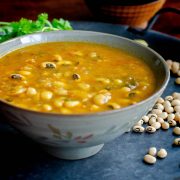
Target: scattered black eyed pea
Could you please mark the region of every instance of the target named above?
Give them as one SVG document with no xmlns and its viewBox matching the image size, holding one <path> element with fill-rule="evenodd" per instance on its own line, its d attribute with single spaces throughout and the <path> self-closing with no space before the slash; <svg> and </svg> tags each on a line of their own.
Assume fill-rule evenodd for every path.
<svg viewBox="0 0 180 180">
<path fill-rule="evenodd" d="M 112 109 L 119 109 L 120 107 L 120 105 L 116 103 L 109 103 L 106 105 Z"/>
<path fill-rule="evenodd" d="M 158 116 L 155 114 L 150 113 L 149 115 L 148 113 L 149 120 L 152 116 L 153 117 L 157 118 Z"/>
<path fill-rule="evenodd" d="M 157 103 L 163 104 L 164 103 L 164 99 L 160 97 L 159 97 L 157 101 Z"/>
<path fill-rule="evenodd" d="M 168 114 L 167 120 L 174 120 L 175 116 L 175 114 L 171 113 L 172 114 Z"/>
<path fill-rule="evenodd" d="M 171 68 L 172 72 L 175 74 L 178 72 L 179 68 L 179 63 L 177 62 L 173 62 Z"/>
<path fill-rule="evenodd" d="M 178 111 L 177 113 L 176 111 L 174 120 L 180 123 L 180 113 Z"/>
<path fill-rule="evenodd" d="M 109 100 L 110 99 L 109 96 L 102 94 L 98 94 L 94 96 L 93 99 L 94 103 L 97 105 L 101 105 L 106 104 Z"/>
<path fill-rule="evenodd" d="M 166 119 L 168 115 L 167 112 L 163 112 L 157 116 L 160 117 L 163 119 Z"/>
<path fill-rule="evenodd" d="M 167 155 L 167 151 L 165 149 L 161 148 L 157 153 L 157 156 L 162 159 L 166 157 Z"/>
<path fill-rule="evenodd" d="M 170 70 L 171 70 L 172 65 L 173 61 L 171 60 L 167 60 L 166 62 Z"/>
<path fill-rule="evenodd" d="M 179 112 L 180 114 L 180 105 L 176 106 L 174 106 L 174 110 L 175 112 Z"/>
<path fill-rule="evenodd" d="M 161 123 L 157 122 L 155 122 L 152 124 L 150 125 L 156 129 L 156 130 L 161 128 Z"/>
<path fill-rule="evenodd" d="M 152 133 L 156 132 L 156 128 L 155 128 L 151 126 L 147 126 L 146 128 L 146 132 L 151 133 Z"/>
<path fill-rule="evenodd" d="M 171 104 L 173 106 L 179 106 L 180 104 L 180 100 L 176 99 L 172 101 Z"/>
<path fill-rule="evenodd" d="M 179 77 L 178 78 L 177 77 L 175 81 L 176 83 L 176 84 L 180 85 L 180 77 Z"/>
<path fill-rule="evenodd" d="M 11 79 L 20 80 L 25 79 L 23 78 L 25 77 L 20 74 L 11 74 L 10 77 Z"/>
<path fill-rule="evenodd" d="M 166 100 L 165 100 L 163 104 L 163 105 L 166 109 L 166 107 L 171 107 L 171 105 L 170 101 Z"/>
<path fill-rule="evenodd" d="M 176 135 L 180 135 L 180 127 L 176 127 L 173 129 L 173 133 Z"/>
<path fill-rule="evenodd" d="M 52 106 L 48 104 L 43 104 L 42 108 L 46 111 L 51 111 L 52 110 Z"/>
<path fill-rule="evenodd" d="M 148 122 L 149 124 L 150 125 L 151 125 L 156 122 L 156 118 L 155 117 L 151 117 Z"/>
<path fill-rule="evenodd" d="M 170 101 L 173 101 L 174 97 L 173 99 L 173 96 L 167 96 L 166 95 L 165 100 L 172 102 Z"/>
<path fill-rule="evenodd" d="M 148 164 L 155 164 L 156 162 L 156 158 L 153 156 L 149 154 L 148 154 L 144 156 L 144 162 L 146 162 Z"/>
<path fill-rule="evenodd" d="M 26 93 L 28 94 L 26 95 L 33 96 L 37 94 L 37 90 L 36 89 L 32 87 L 28 87 Z"/>
<path fill-rule="evenodd" d="M 174 112 L 174 108 L 169 106 L 167 106 L 166 108 L 165 106 L 165 110 L 167 113 L 171 113 Z"/>
<path fill-rule="evenodd" d="M 41 92 L 41 98 L 44 100 L 49 100 L 53 97 L 53 93 L 50 91 L 45 91 L 47 90 Z"/>
<path fill-rule="evenodd" d="M 137 133 L 141 133 L 144 132 L 144 127 L 143 127 L 139 125 L 135 125 L 133 128 L 133 131 Z"/>
<path fill-rule="evenodd" d="M 165 130 L 169 129 L 170 126 L 168 122 L 164 122 L 161 124 L 161 128 Z"/>
<path fill-rule="evenodd" d="M 158 109 L 162 111 L 164 110 L 164 106 L 162 104 L 158 103 L 154 105 L 156 106 L 153 107 L 153 109 Z"/>
<path fill-rule="evenodd" d="M 79 103 L 81 102 L 74 100 L 68 100 L 70 101 L 65 101 L 64 103 L 65 107 L 70 108 L 75 107 L 81 104 Z"/>
<path fill-rule="evenodd" d="M 160 124 L 164 123 L 164 119 L 163 119 L 159 117 L 157 117 L 157 122 L 162 123 Z"/>
<path fill-rule="evenodd" d="M 41 62 L 41 67 L 44 68 L 51 69 L 56 68 L 56 64 L 52 62 L 43 62 L 42 64 Z"/>
<path fill-rule="evenodd" d="M 169 125 L 173 127 L 177 125 L 176 121 L 174 120 L 168 120 L 168 123 L 171 124 Z"/>
<path fill-rule="evenodd" d="M 142 119 L 138 121 L 135 125 L 142 126 L 144 122 Z"/>
<path fill-rule="evenodd" d="M 79 74 L 75 73 L 72 75 L 72 79 L 75 80 L 80 80 L 81 78 L 81 76 Z"/>
<path fill-rule="evenodd" d="M 148 123 L 149 119 L 149 117 L 147 116 L 143 116 L 142 119 L 144 122 L 144 123 Z"/>
<path fill-rule="evenodd" d="M 162 110 L 158 109 L 154 109 L 150 112 L 153 114 L 154 114 L 158 115 L 162 113 Z"/>
<path fill-rule="evenodd" d="M 152 156 L 156 156 L 157 152 L 157 151 L 156 147 L 150 147 L 148 151 L 148 154 Z"/>
<path fill-rule="evenodd" d="M 173 144 L 177 146 L 180 146 L 180 138 L 175 138 Z"/>
<path fill-rule="evenodd" d="M 179 99 L 180 101 L 180 93 L 174 92 L 172 95 L 174 99 Z"/>
</svg>

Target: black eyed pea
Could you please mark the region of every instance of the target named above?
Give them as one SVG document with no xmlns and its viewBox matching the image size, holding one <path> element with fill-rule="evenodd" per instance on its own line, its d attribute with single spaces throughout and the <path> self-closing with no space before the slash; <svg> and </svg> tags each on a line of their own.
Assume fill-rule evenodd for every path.
<svg viewBox="0 0 180 180">
<path fill-rule="evenodd" d="M 176 99 L 172 101 L 171 104 L 173 106 L 179 106 L 180 104 L 180 100 Z"/>
<path fill-rule="evenodd" d="M 56 68 L 56 64 L 52 62 L 43 62 L 41 65 L 42 68 L 52 69 Z"/>
<path fill-rule="evenodd" d="M 173 62 L 171 68 L 172 72 L 176 74 L 178 72 L 179 68 L 179 63 L 177 62 Z"/>
<path fill-rule="evenodd" d="M 176 83 L 176 84 L 180 85 L 180 77 L 179 77 L 178 78 L 177 77 L 175 81 Z"/>
<path fill-rule="evenodd" d="M 175 138 L 173 144 L 177 146 L 180 146 L 180 138 Z"/>
<path fill-rule="evenodd" d="M 170 70 L 171 70 L 172 65 L 173 61 L 171 60 L 166 60 L 166 62 Z"/>
<path fill-rule="evenodd" d="M 163 105 L 166 109 L 166 107 L 171 107 L 171 105 L 170 101 L 165 100 L 163 104 Z"/>
<path fill-rule="evenodd" d="M 137 125 L 142 126 L 144 122 L 142 119 L 138 121 L 135 125 Z"/>
<path fill-rule="evenodd" d="M 170 126 L 168 122 L 164 122 L 161 124 L 161 128 L 165 130 L 169 129 Z"/>
<path fill-rule="evenodd" d="M 173 127 L 177 125 L 177 124 L 175 120 L 168 120 L 168 122 L 172 128 Z"/>
<path fill-rule="evenodd" d="M 156 118 L 154 117 L 152 117 L 150 118 L 148 123 L 150 124 L 148 125 L 151 125 L 156 122 Z"/>
<path fill-rule="evenodd" d="M 144 162 L 146 162 L 148 164 L 155 164 L 156 162 L 156 158 L 153 156 L 149 154 L 148 154 L 144 156 Z"/>
<path fill-rule="evenodd" d="M 27 89 L 23 86 L 16 86 L 13 91 L 12 94 L 14 95 L 18 95 L 26 92 Z"/>
<path fill-rule="evenodd" d="M 158 116 L 155 114 L 150 113 L 149 115 L 148 113 L 149 120 L 152 116 L 153 117 L 157 118 Z"/>
<path fill-rule="evenodd" d="M 179 112 L 180 114 L 180 104 L 179 106 L 175 106 L 174 109 L 175 112 Z"/>
<path fill-rule="evenodd" d="M 156 128 L 155 128 L 151 126 L 147 126 L 146 128 L 146 132 L 151 133 L 152 133 L 156 132 Z"/>
<path fill-rule="evenodd" d="M 70 108 L 78 106 L 80 103 L 79 101 L 73 100 L 68 100 L 70 101 L 65 101 L 64 103 L 65 107 Z"/>
<path fill-rule="evenodd" d="M 48 104 L 43 104 L 42 108 L 46 111 L 51 111 L 52 110 L 52 106 Z"/>
<path fill-rule="evenodd" d="M 159 117 L 157 117 L 157 122 L 162 123 L 160 124 L 164 123 L 164 119 L 163 119 Z"/>
<path fill-rule="evenodd" d="M 32 87 L 28 87 L 26 93 L 28 94 L 26 95 L 33 96 L 37 94 L 37 93 L 36 89 Z"/>
<path fill-rule="evenodd" d="M 107 106 L 112 109 L 119 109 L 120 107 L 120 105 L 116 103 L 108 103 L 108 105 Z"/>
<path fill-rule="evenodd" d="M 97 105 L 101 105 L 105 104 L 109 101 L 111 97 L 103 94 L 98 94 L 94 96 L 93 99 L 94 103 Z"/>
<path fill-rule="evenodd" d="M 42 91 L 41 94 L 41 98 L 44 100 L 49 100 L 53 97 L 53 93 L 50 91 L 44 90 L 46 91 Z"/>
<path fill-rule="evenodd" d="M 136 124 L 133 128 L 133 131 L 137 133 L 141 133 L 144 132 L 144 127 L 137 125 Z"/>
<path fill-rule="evenodd" d="M 155 122 L 152 124 L 150 125 L 156 129 L 156 130 L 161 128 L 161 123 L 157 122 Z"/>
<path fill-rule="evenodd" d="M 177 113 L 176 111 L 174 120 L 180 123 L 180 113 L 178 111 Z"/>
<path fill-rule="evenodd" d="M 168 115 L 167 112 L 163 112 L 157 116 L 160 117 L 163 119 L 166 119 Z"/>
<path fill-rule="evenodd" d="M 175 118 L 175 114 L 171 113 L 172 114 L 168 114 L 167 120 L 174 120 Z"/>
<path fill-rule="evenodd" d="M 176 135 L 180 135 L 180 127 L 176 127 L 173 129 L 173 133 Z"/>
<path fill-rule="evenodd" d="M 12 74 L 11 73 L 10 78 L 16 80 L 20 80 L 25 79 L 23 78 L 25 77 L 20 74 Z"/>
<path fill-rule="evenodd" d="M 173 96 L 167 96 L 166 95 L 165 100 L 172 102 L 170 101 L 173 101 L 174 97 L 173 99 Z"/>
<path fill-rule="evenodd" d="M 157 151 L 156 147 L 150 147 L 148 151 L 148 154 L 152 156 L 156 156 L 157 152 Z"/>
<path fill-rule="evenodd" d="M 61 55 L 57 54 L 54 55 L 55 61 L 59 62 L 57 61 L 62 61 L 62 59 L 63 59 Z"/>
<path fill-rule="evenodd" d="M 153 107 L 153 109 L 160 109 L 162 112 L 164 110 L 164 106 L 162 104 L 158 103 L 154 105 L 156 106 Z"/>
<path fill-rule="evenodd" d="M 72 75 L 72 79 L 75 80 L 80 80 L 81 78 L 79 74 L 75 73 Z"/>
<path fill-rule="evenodd" d="M 174 108 L 169 106 L 167 106 L 166 105 L 165 110 L 167 113 L 171 113 L 174 112 Z"/>
<path fill-rule="evenodd" d="M 179 99 L 180 101 L 180 93 L 174 92 L 172 95 L 174 99 Z"/>
<path fill-rule="evenodd" d="M 150 112 L 153 114 L 154 114 L 158 115 L 162 113 L 162 110 L 158 109 L 154 109 Z"/>
<path fill-rule="evenodd" d="M 160 97 L 159 97 L 157 101 L 157 103 L 163 104 L 164 103 L 164 99 Z"/>
<path fill-rule="evenodd" d="M 165 149 L 161 148 L 157 153 L 157 156 L 162 159 L 166 157 L 167 155 L 167 151 Z"/>
<path fill-rule="evenodd" d="M 142 119 L 144 122 L 144 123 L 148 123 L 149 119 L 149 117 L 147 116 L 143 116 Z"/>
</svg>

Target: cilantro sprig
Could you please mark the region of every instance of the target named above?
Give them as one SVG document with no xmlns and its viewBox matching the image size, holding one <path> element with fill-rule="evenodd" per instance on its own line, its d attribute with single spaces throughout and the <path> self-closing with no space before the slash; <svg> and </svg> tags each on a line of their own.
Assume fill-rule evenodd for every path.
<svg viewBox="0 0 180 180">
<path fill-rule="evenodd" d="M 69 21 L 62 19 L 63 18 L 57 19 L 55 18 L 51 21 L 48 20 L 48 14 L 46 13 L 43 13 L 39 14 L 36 21 L 33 21 L 29 19 L 23 18 L 16 22 L 0 22 L 0 43 L 12 38 L 19 36 L 33 33 L 38 32 L 43 32 L 61 30 L 72 30 L 72 27 Z"/>
</svg>

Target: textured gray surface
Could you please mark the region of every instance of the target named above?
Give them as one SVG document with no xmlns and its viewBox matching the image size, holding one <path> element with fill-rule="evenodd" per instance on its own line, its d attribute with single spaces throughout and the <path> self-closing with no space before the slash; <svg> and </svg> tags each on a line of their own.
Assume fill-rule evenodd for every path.
<svg viewBox="0 0 180 180">
<path fill-rule="evenodd" d="M 143 133 L 143 134 L 126 133 L 109 143 L 105 144 L 104 148 L 95 156 L 83 160 L 73 161 L 60 160 L 50 156 L 41 150 L 38 145 L 23 136 L 1 120 L 5 119 L 0 115 L 1 124 L 0 122 L 0 161 L 1 165 L 0 174 L 0 179 L 6 179 L 49 180 L 126 180 L 133 180 L 137 179 L 144 180 L 180 180 L 180 148 L 172 147 L 172 142 L 175 137 L 172 133 L 172 129 L 165 131 L 160 130 L 154 134 Z M 175 53 L 171 55 L 172 59 L 178 56 L 180 51 L 180 41 L 170 39 L 165 36 L 157 34 L 149 33 L 146 37 L 151 47 L 158 48 L 153 45 L 161 42 L 161 47 L 166 47 L 166 53 L 171 48 L 173 48 Z M 126 36 L 133 37 L 130 35 L 125 33 L 123 28 L 119 26 L 91 23 L 89 25 L 85 23 L 75 23 L 74 26 L 81 29 L 97 29 L 97 31 L 107 32 L 111 32 L 115 34 L 122 34 Z M 155 146 L 158 148 L 164 148 L 168 151 L 168 155 L 166 159 L 160 160 L 159 159 L 155 165 L 146 165 L 142 160 L 147 151 L 150 146 Z M 171 80 L 164 94 L 164 96 L 173 92 L 176 91 L 180 92 L 180 88 L 176 85 L 174 85 L 174 77 L 171 77 Z M 165 46 L 169 43 L 175 44 L 174 47 Z"/>
</svg>

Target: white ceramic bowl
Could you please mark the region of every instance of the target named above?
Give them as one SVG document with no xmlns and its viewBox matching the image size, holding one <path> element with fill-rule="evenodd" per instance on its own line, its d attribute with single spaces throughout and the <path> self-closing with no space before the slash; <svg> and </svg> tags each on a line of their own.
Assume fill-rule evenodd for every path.
<svg viewBox="0 0 180 180">
<path fill-rule="evenodd" d="M 158 97 L 162 94 L 168 82 L 169 76 L 169 71 L 163 58 L 151 49 L 138 44 L 128 39 L 108 34 L 84 31 L 55 31 L 57 32 L 40 33 L 19 37 L 1 44 L 0 45 L 0 56 L 2 56 L 13 50 L 26 46 L 43 42 L 66 41 L 86 41 L 104 44 L 123 49 L 138 57 L 143 58 L 145 63 L 147 63 L 152 69 L 156 76 L 157 81 L 156 90 L 152 96 L 136 104 L 121 109 L 89 114 L 67 115 L 36 112 L 19 108 L 4 102 L 0 100 L 0 107 L 2 112 L 8 117 L 7 121 L 24 134 L 37 142 L 39 142 L 46 151 L 54 156 L 65 159 L 69 159 L 72 160 L 85 158 L 96 154 L 103 146 L 103 144 L 115 138 L 131 128 L 133 124 L 139 120 L 141 116 L 147 113 L 149 109 L 153 106 Z"/>
</svg>

